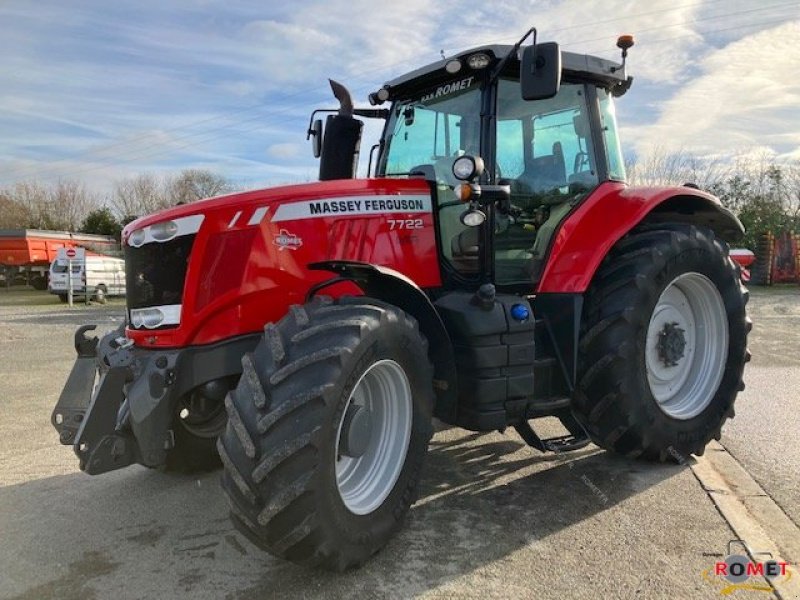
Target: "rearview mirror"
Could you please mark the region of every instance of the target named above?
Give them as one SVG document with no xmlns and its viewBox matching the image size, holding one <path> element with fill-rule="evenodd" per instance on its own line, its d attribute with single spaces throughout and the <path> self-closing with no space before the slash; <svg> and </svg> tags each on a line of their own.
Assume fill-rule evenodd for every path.
<svg viewBox="0 0 800 600">
<path fill-rule="evenodd" d="M 525 47 L 521 60 L 520 75 L 520 82 L 522 98 L 527 101 L 551 98 L 557 94 L 560 88 L 561 70 L 561 55 L 559 45 L 554 42 L 546 42 Z"/>
<path fill-rule="evenodd" d="M 322 140 L 323 128 L 321 119 L 316 119 L 313 123 L 308 132 L 308 139 L 310 139 L 312 143 L 312 150 L 315 158 L 320 158 L 322 147 Z"/>
</svg>

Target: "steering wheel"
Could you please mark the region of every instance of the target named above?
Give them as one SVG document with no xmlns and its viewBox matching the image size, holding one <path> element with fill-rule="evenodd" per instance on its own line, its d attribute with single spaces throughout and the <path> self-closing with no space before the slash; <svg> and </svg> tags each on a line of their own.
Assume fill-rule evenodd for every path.
<svg viewBox="0 0 800 600">
<path fill-rule="evenodd" d="M 589 156 L 587 152 L 583 152 L 581 151 L 576 154 L 574 161 L 574 165 L 573 172 L 578 173 L 584 170 L 584 166 L 589 167 Z"/>
</svg>

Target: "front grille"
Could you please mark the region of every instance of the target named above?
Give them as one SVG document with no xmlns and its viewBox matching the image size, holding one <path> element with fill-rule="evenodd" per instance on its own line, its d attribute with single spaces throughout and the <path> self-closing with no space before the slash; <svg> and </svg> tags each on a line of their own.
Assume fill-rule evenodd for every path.
<svg viewBox="0 0 800 600">
<path fill-rule="evenodd" d="M 178 237 L 163 243 L 152 242 L 136 248 L 125 245 L 126 273 L 126 292 L 128 309 L 147 308 L 146 307 L 182 304 L 185 279 L 195 234 Z"/>
</svg>

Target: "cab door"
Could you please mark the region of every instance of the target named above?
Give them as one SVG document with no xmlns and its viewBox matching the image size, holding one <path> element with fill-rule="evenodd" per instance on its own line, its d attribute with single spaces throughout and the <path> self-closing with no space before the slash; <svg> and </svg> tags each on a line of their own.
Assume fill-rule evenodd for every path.
<svg viewBox="0 0 800 600">
<path fill-rule="evenodd" d="M 496 210 L 493 242 L 495 281 L 498 285 L 532 292 L 539 279 L 551 241 L 563 219 L 601 182 L 592 134 L 592 112 L 596 98 L 584 83 L 563 83 L 556 96 L 544 100 L 526 101 L 521 98 L 518 80 L 500 79 L 498 86 L 496 133 L 496 165 L 502 182 L 511 186 L 511 210 L 505 215 Z"/>
</svg>

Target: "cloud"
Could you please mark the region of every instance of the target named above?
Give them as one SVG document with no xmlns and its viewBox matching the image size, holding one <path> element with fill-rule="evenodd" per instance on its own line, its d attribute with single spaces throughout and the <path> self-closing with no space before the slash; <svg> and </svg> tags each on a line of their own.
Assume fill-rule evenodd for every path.
<svg viewBox="0 0 800 600">
<path fill-rule="evenodd" d="M 297 143 L 279 143 L 270 145 L 267 150 L 267 154 L 273 158 L 279 159 L 294 158 L 300 155 L 301 145 Z"/>
<path fill-rule="evenodd" d="M 800 145 L 798 110 L 800 106 L 800 80 L 796 77 L 800 69 L 800 53 L 797 49 L 797 41 L 800 37 L 800 21 L 794 21 L 742 38 L 708 54 L 698 62 L 698 74 L 660 104 L 658 118 L 654 125 L 626 131 L 633 136 L 639 152 L 655 145 L 703 154 L 734 152 L 755 146 L 768 146 L 779 154 L 795 152 Z"/>
<path fill-rule="evenodd" d="M 754 5 L 747 0 L 659 0 L 631 5 L 630 0 L 499 0 L 481 5 L 460 0 L 388 2 L 369 0 L 301 0 L 285 5 L 216 0 L 149 3 L 146 12 L 138 3 L 86 0 L 76 3 L 7 1 L 0 4 L 0 52 L 5 76 L 0 95 L 0 186 L 31 176 L 47 180 L 75 176 L 96 187 L 137 172 L 207 166 L 237 180 L 259 182 L 316 176 L 317 166 L 304 139 L 310 110 L 335 105 L 326 81 L 329 76 L 349 85 L 358 104 L 388 79 L 438 59 L 440 48 L 450 54 L 482 43 L 514 43 L 529 25 L 538 26 L 541 40 L 558 40 L 564 49 L 618 59 L 614 41 L 619 33 L 635 33 L 638 41 L 628 61 L 637 82 L 618 107 L 627 137 L 638 149 L 661 139 L 680 138 L 681 146 L 700 141 L 712 151 L 721 144 L 766 144 L 783 155 L 797 151 L 796 133 L 785 124 L 798 122 L 797 95 L 792 87 L 797 53 L 786 36 L 797 38 L 797 30 L 772 29 L 784 38 L 766 37 L 734 53 L 743 31 L 731 27 L 747 25 L 745 33 L 764 28 L 762 21 L 798 12 L 797 7 Z M 359 172 L 364 174 L 370 147 L 380 134 L 381 123 L 367 119 Z"/>
</svg>

